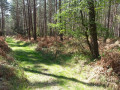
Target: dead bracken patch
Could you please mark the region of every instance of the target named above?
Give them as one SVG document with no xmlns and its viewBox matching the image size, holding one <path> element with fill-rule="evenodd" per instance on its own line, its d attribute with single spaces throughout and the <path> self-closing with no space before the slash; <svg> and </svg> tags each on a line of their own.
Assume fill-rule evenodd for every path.
<svg viewBox="0 0 120 90">
<path fill-rule="evenodd" d="M 39 51 L 41 51 L 43 47 L 44 48 L 50 48 L 54 46 L 56 47 L 62 45 L 66 43 L 66 40 L 70 39 L 65 37 L 64 36 L 64 41 L 63 42 L 59 40 L 61 39 L 58 37 L 54 37 L 50 36 L 52 37 L 48 36 L 46 37 L 38 37 L 37 41 L 38 43 L 36 50 Z"/>
<path fill-rule="evenodd" d="M 114 49 L 116 49 L 120 47 L 120 40 L 118 39 L 119 40 L 113 39 L 107 39 L 105 44 L 105 42 L 102 41 L 104 40 L 99 39 L 101 40 L 98 40 L 99 45 L 99 49 L 101 53 Z"/>
<path fill-rule="evenodd" d="M 28 37 L 27 36 L 23 36 L 19 34 L 18 35 L 14 37 L 17 39 L 23 41 L 28 41 Z"/>
<path fill-rule="evenodd" d="M 102 82 L 104 84 L 108 87 L 108 86 L 112 88 L 112 90 L 119 90 L 120 88 L 119 89 L 120 83 L 119 84 L 120 78 L 120 52 L 106 52 L 104 56 L 101 57 L 101 60 L 100 60 L 96 62 L 95 63 L 93 67 L 93 70 L 88 74 L 90 75 L 88 79 L 88 81 L 91 81 L 93 79 L 100 83 Z"/>
<path fill-rule="evenodd" d="M 110 73 L 109 71 L 109 74 L 110 76 L 113 70 L 116 74 L 118 74 L 119 77 L 120 75 L 120 68 L 119 70 L 120 66 L 120 52 L 106 52 L 104 56 L 102 57 L 100 61 L 97 62 L 97 65 L 99 65 L 103 67 L 105 69 L 110 69 L 111 68 L 112 69 Z"/>
<path fill-rule="evenodd" d="M 6 54 L 10 51 L 10 47 L 9 49 L 7 42 L 6 44 L 5 39 L 4 37 L 0 37 L 0 55 L 6 58 L 7 58 L 7 55 Z"/>
<path fill-rule="evenodd" d="M 102 39 L 98 41 L 99 43 L 99 49 L 102 56 L 101 55 L 101 60 L 99 60 L 93 63 L 91 66 L 93 69 L 92 69 L 90 73 L 89 71 L 89 76 L 88 81 L 92 81 L 93 80 L 98 83 L 102 83 L 106 85 L 106 87 L 110 87 L 111 89 L 109 90 L 120 90 L 120 82 L 119 84 L 120 78 L 120 50 L 119 52 L 120 45 L 120 41 L 119 39 L 115 40 L 117 39 L 107 39 L 106 43 L 103 42 L 103 39 Z"/>
<path fill-rule="evenodd" d="M 15 76 L 15 68 L 5 65 L 0 65 L 0 77 L 3 77 L 7 80 L 11 79 L 10 78 Z"/>
</svg>

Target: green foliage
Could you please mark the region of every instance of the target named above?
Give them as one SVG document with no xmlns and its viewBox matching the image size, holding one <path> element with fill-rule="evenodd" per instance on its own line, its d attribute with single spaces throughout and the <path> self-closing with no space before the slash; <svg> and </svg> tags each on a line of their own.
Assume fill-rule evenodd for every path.
<svg viewBox="0 0 120 90">
<path fill-rule="evenodd" d="M 60 34 L 61 32 L 68 35 L 71 35 L 78 38 L 81 36 L 81 38 L 84 34 L 84 30 L 85 28 L 80 24 L 81 22 L 81 17 L 79 13 L 80 13 L 80 10 L 82 10 L 87 13 L 88 13 L 87 4 L 87 2 L 83 0 L 81 2 L 77 0 L 73 0 L 71 1 L 67 1 L 62 3 L 62 8 L 61 6 L 62 12 L 55 15 L 54 14 L 54 19 L 58 21 L 57 22 L 56 24 L 50 23 L 49 26 L 53 28 L 57 28 L 59 30 Z M 86 23 L 85 24 L 87 27 L 87 21 L 89 20 L 85 19 Z M 63 22 L 60 23 L 59 17 L 61 17 L 61 21 Z"/>
<path fill-rule="evenodd" d="M 97 25 L 97 29 L 99 37 L 100 36 L 104 36 L 105 31 L 109 29 L 103 26 L 105 25 L 98 23 L 100 22 L 96 23 Z"/>
<path fill-rule="evenodd" d="M 24 31 L 22 27 L 22 26 L 17 27 L 19 26 L 15 26 L 13 27 L 12 28 L 13 32 L 18 34 L 25 35 L 26 33 L 25 29 Z"/>
</svg>

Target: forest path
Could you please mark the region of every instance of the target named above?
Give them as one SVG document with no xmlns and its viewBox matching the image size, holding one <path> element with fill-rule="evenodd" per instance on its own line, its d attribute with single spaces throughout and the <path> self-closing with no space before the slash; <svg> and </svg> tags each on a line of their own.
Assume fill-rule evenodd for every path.
<svg viewBox="0 0 120 90">
<path fill-rule="evenodd" d="M 77 65 L 75 65 L 75 67 L 68 66 L 64 65 L 60 65 L 60 64 L 56 62 L 50 53 L 48 54 L 42 53 L 44 52 L 39 52 L 35 51 L 36 44 L 27 43 L 25 42 L 16 40 L 12 38 L 7 38 L 6 40 L 9 46 L 12 48 L 14 56 L 16 60 L 23 69 L 26 75 L 27 75 L 27 79 L 28 79 L 30 83 L 29 88 L 28 90 L 98 90 L 105 90 L 103 86 L 97 85 L 90 83 L 88 83 L 84 82 L 83 78 L 88 74 L 85 73 L 81 73 L 80 71 L 80 67 Z"/>
</svg>

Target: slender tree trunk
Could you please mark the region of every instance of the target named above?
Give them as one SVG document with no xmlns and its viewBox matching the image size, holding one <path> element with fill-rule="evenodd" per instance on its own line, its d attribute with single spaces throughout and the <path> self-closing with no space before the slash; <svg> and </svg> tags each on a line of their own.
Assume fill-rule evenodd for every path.
<svg viewBox="0 0 120 90">
<path fill-rule="evenodd" d="M 34 0 L 34 40 L 38 39 L 37 38 L 36 33 L 36 1 Z"/>
<path fill-rule="evenodd" d="M 81 16 L 82 24 L 85 28 L 86 30 L 85 31 L 85 35 L 87 43 L 89 47 L 90 51 L 93 51 L 91 49 L 91 45 L 89 40 L 89 36 L 87 32 L 88 32 L 88 26 L 85 25 L 83 14 L 81 9 L 80 12 Z"/>
<path fill-rule="evenodd" d="M 55 4 L 55 14 L 57 14 L 57 0 L 54 0 Z M 56 38 L 57 39 L 56 35 L 57 33 L 56 34 L 57 30 L 56 29 L 58 28 L 55 28 L 54 35 Z M 55 21 L 55 25 L 57 22 L 57 18 Z"/>
<path fill-rule="evenodd" d="M 110 27 L 109 29 L 110 23 L 110 18 L 111 6 L 111 0 L 109 0 L 109 4 L 108 15 L 108 22 L 107 26 L 106 35 L 104 41 L 105 43 L 106 41 L 106 40 L 109 36 L 109 31 Z"/>
<path fill-rule="evenodd" d="M 30 10 L 29 15 L 30 15 L 30 29 L 32 33 L 32 35 L 34 37 L 34 30 L 33 30 L 34 28 L 33 28 L 33 14 L 35 13 L 33 12 L 33 14 L 32 14 L 32 4 L 31 1 L 28 2 L 30 3 L 30 9 L 29 10 Z M 34 10 L 33 11 L 34 11 Z"/>
<path fill-rule="evenodd" d="M 59 0 L 59 12 L 61 15 L 61 0 Z M 60 40 L 63 41 L 63 32 L 61 32 L 60 35 Z M 60 14 L 59 20 L 60 24 L 62 23 L 62 18 Z M 62 26 L 60 25 L 60 30 L 62 30 Z"/>
<path fill-rule="evenodd" d="M 44 0 L 44 36 L 47 36 L 47 22 L 46 9 L 46 0 Z"/>
<path fill-rule="evenodd" d="M 27 30 L 27 17 L 26 17 L 26 6 L 25 6 L 25 0 L 23 0 L 23 18 L 24 20 L 23 20 L 24 25 L 23 28 L 24 30 Z M 27 32 L 25 31 L 25 32 Z M 26 34 L 26 33 L 25 34 Z"/>
<path fill-rule="evenodd" d="M 1 5 L 1 30 L 0 35 L 2 36 L 4 32 L 4 14 L 3 5 Z M 1 2 L 2 4 L 2 1 Z"/>
<path fill-rule="evenodd" d="M 41 7 L 42 9 L 41 4 L 41 0 L 39 2 L 39 35 L 42 36 L 43 36 L 43 32 L 42 25 L 42 11 Z"/>
<path fill-rule="evenodd" d="M 89 26 L 91 41 L 91 52 L 94 59 L 99 58 L 99 52 L 98 48 L 97 35 L 96 25 L 95 20 L 95 13 L 94 0 L 90 0 L 88 1 L 89 15 Z"/>
<path fill-rule="evenodd" d="M 19 13 L 18 10 L 19 12 L 18 7 L 18 0 L 16 0 L 16 27 L 20 28 L 19 27 Z"/>
<path fill-rule="evenodd" d="M 52 23 L 52 0 L 49 0 L 49 23 Z M 50 26 L 50 37 L 52 34 L 52 28 Z"/>
<path fill-rule="evenodd" d="M 30 2 L 31 1 L 27 0 L 28 8 L 28 24 L 29 22 L 28 29 L 28 35 L 29 41 L 31 39 L 30 26 L 31 26 L 30 19 Z"/>
</svg>

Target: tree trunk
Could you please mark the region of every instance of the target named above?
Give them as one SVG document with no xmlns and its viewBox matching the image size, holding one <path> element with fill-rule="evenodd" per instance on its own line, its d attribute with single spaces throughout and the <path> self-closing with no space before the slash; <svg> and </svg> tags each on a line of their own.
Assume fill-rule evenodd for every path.
<svg viewBox="0 0 120 90">
<path fill-rule="evenodd" d="M 16 0 L 16 4 L 17 2 L 16 7 L 16 27 L 20 28 L 19 27 L 19 14 L 18 10 L 19 12 L 18 7 L 18 0 Z"/>
<path fill-rule="evenodd" d="M 39 2 L 39 36 L 43 36 L 43 32 L 42 25 L 42 11 L 41 7 L 42 9 L 41 4 L 41 0 Z"/>
<path fill-rule="evenodd" d="M 30 26 L 31 26 L 30 19 L 30 2 L 31 1 L 27 0 L 28 8 L 28 24 L 29 22 L 28 29 L 28 35 L 29 41 L 31 39 Z"/>
<path fill-rule="evenodd" d="M 90 0 L 88 1 L 89 15 L 89 28 L 90 32 L 91 42 L 90 41 L 91 45 L 91 52 L 94 59 L 99 58 L 99 52 L 98 48 L 97 35 L 96 25 L 95 20 L 95 13 L 94 0 Z"/>
<path fill-rule="evenodd" d="M 53 1 L 49 0 L 49 23 L 52 23 L 52 2 Z M 52 28 L 50 26 L 50 36 L 52 36 Z"/>
<path fill-rule="evenodd" d="M 109 31 L 110 27 L 109 29 L 110 23 L 110 18 L 111 6 L 111 0 L 109 0 L 109 4 L 108 15 L 108 22 L 107 26 L 106 35 L 104 41 L 105 43 L 106 41 L 106 40 L 109 36 Z"/>
<path fill-rule="evenodd" d="M 1 5 L 1 29 L 0 36 L 2 36 L 4 32 L 4 14 L 3 5 Z M 2 4 L 2 1 L 1 2 Z"/>
<path fill-rule="evenodd" d="M 30 0 L 29 4 L 30 2 L 30 13 L 29 11 L 30 19 L 30 30 L 32 31 L 32 35 L 34 38 L 34 29 L 33 31 L 34 27 L 33 25 L 34 21 L 33 23 L 33 18 L 32 18 L 34 13 L 34 9 L 33 11 L 33 15 L 32 12 L 32 4 Z"/>
<path fill-rule="evenodd" d="M 34 40 L 38 39 L 37 38 L 36 33 L 36 1 L 34 0 Z"/>
<path fill-rule="evenodd" d="M 46 9 L 46 0 L 44 0 L 44 36 L 47 36 L 47 22 Z"/>
<path fill-rule="evenodd" d="M 26 17 L 27 19 L 26 15 L 26 11 L 25 0 L 23 0 L 23 19 L 24 17 L 23 24 L 24 22 L 23 27 L 24 28 L 22 29 L 27 30 L 27 21 Z M 25 33 L 26 35 L 26 30 Z"/>
<path fill-rule="evenodd" d="M 88 28 L 85 24 L 83 14 L 81 9 L 80 12 L 81 16 L 82 24 L 85 28 L 86 29 L 85 32 L 86 41 L 88 45 L 90 51 L 93 51 L 91 49 L 91 45 L 89 40 L 89 36 L 87 32 L 88 32 Z"/>
<path fill-rule="evenodd" d="M 59 13 L 61 14 L 61 0 L 59 0 Z M 63 32 L 61 32 L 59 36 L 60 36 L 60 40 L 63 41 Z M 62 23 L 62 19 L 61 21 L 62 18 L 60 14 L 59 20 L 60 24 Z M 60 25 L 60 30 L 62 30 L 62 26 Z"/>
</svg>

